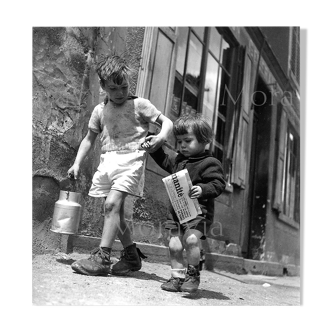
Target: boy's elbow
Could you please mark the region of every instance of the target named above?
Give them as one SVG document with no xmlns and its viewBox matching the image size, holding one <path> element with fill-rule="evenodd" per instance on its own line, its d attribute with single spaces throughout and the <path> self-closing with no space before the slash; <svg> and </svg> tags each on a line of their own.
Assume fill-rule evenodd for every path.
<svg viewBox="0 0 332 332">
<path fill-rule="evenodd" d="M 167 129 L 168 135 L 172 133 L 171 132 L 173 131 L 173 122 L 169 119 L 167 117 Z"/>
</svg>

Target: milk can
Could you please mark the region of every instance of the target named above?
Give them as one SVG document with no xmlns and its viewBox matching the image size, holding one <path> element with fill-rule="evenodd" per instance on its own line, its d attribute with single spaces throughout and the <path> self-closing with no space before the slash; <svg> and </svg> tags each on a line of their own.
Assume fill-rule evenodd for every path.
<svg viewBox="0 0 332 332">
<path fill-rule="evenodd" d="M 82 214 L 82 210 L 81 201 L 82 197 L 81 193 L 71 191 L 67 190 L 60 190 L 59 200 L 55 204 L 52 222 L 51 231 L 58 233 L 65 234 L 75 234 L 77 233 Z"/>
</svg>

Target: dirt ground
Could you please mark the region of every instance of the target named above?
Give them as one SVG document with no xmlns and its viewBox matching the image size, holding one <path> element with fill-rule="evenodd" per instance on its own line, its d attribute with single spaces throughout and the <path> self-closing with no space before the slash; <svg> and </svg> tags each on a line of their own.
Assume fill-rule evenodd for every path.
<svg viewBox="0 0 332 332">
<path fill-rule="evenodd" d="M 70 266 L 73 261 L 87 256 L 87 254 L 75 253 L 69 255 L 55 254 L 35 255 L 32 260 L 32 281 L 33 285 L 32 300 L 33 305 L 40 306 L 75 306 L 98 305 L 150 305 L 157 306 L 174 305 L 233 306 L 255 306 L 259 305 L 270 306 L 295 306 L 300 305 L 300 277 L 272 277 L 252 275 L 237 275 L 221 271 L 202 271 L 200 288 L 196 294 L 164 292 L 160 289 L 160 285 L 169 278 L 170 270 L 169 265 L 147 260 L 143 262 L 143 266 L 141 270 L 124 277 L 112 276 L 86 276 L 75 273 Z"/>
</svg>

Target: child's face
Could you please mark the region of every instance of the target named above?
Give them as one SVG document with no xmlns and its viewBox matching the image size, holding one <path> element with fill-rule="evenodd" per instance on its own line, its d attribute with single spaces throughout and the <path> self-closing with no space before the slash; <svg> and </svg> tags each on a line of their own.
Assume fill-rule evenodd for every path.
<svg viewBox="0 0 332 332">
<path fill-rule="evenodd" d="M 123 103 L 127 100 L 129 92 L 129 83 L 128 79 L 124 79 L 121 85 L 116 85 L 112 79 L 111 80 L 107 80 L 103 86 L 102 84 L 102 87 L 109 97 L 113 102 L 119 105 Z"/>
<path fill-rule="evenodd" d="M 193 131 L 189 131 L 188 133 L 183 135 L 179 135 L 176 137 L 179 150 L 184 156 L 188 157 L 197 155 L 203 152 L 204 151 L 207 144 L 198 142 L 196 136 L 191 132 Z"/>
</svg>

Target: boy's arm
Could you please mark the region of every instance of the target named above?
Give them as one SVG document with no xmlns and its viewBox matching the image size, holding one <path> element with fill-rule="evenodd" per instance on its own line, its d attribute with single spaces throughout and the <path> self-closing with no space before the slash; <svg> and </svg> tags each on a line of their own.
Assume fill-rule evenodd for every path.
<svg viewBox="0 0 332 332">
<path fill-rule="evenodd" d="M 169 173 L 171 173 L 173 172 L 174 162 L 174 158 L 164 152 L 164 150 L 160 147 L 158 150 L 150 154 L 150 155 L 159 166 L 163 169 Z"/>
<path fill-rule="evenodd" d="M 219 161 L 217 161 L 208 165 L 201 174 L 202 179 L 201 183 L 196 183 L 195 186 L 201 187 L 202 191 L 200 198 L 215 198 L 219 196 L 222 192 L 226 186 L 226 182 L 221 164 Z"/>
<path fill-rule="evenodd" d="M 145 142 L 148 142 L 148 144 L 145 148 L 147 152 L 152 153 L 159 149 L 162 145 L 167 139 L 168 135 L 172 132 L 173 126 L 173 125 L 172 121 L 162 114 L 160 114 L 156 121 L 160 126 L 161 124 L 161 129 L 158 135 L 152 135 L 145 138 Z"/>
<path fill-rule="evenodd" d="M 89 129 L 87 134 L 82 141 L 79 148 L 75 161 L 73 165 L 68 171 L 67 173 L 69 177 L 74 176 L 75 180 L 77 179 L 81 163 L 85 158 L 94 144 L 96 138 L 98 134 Z"/>
</svg>

